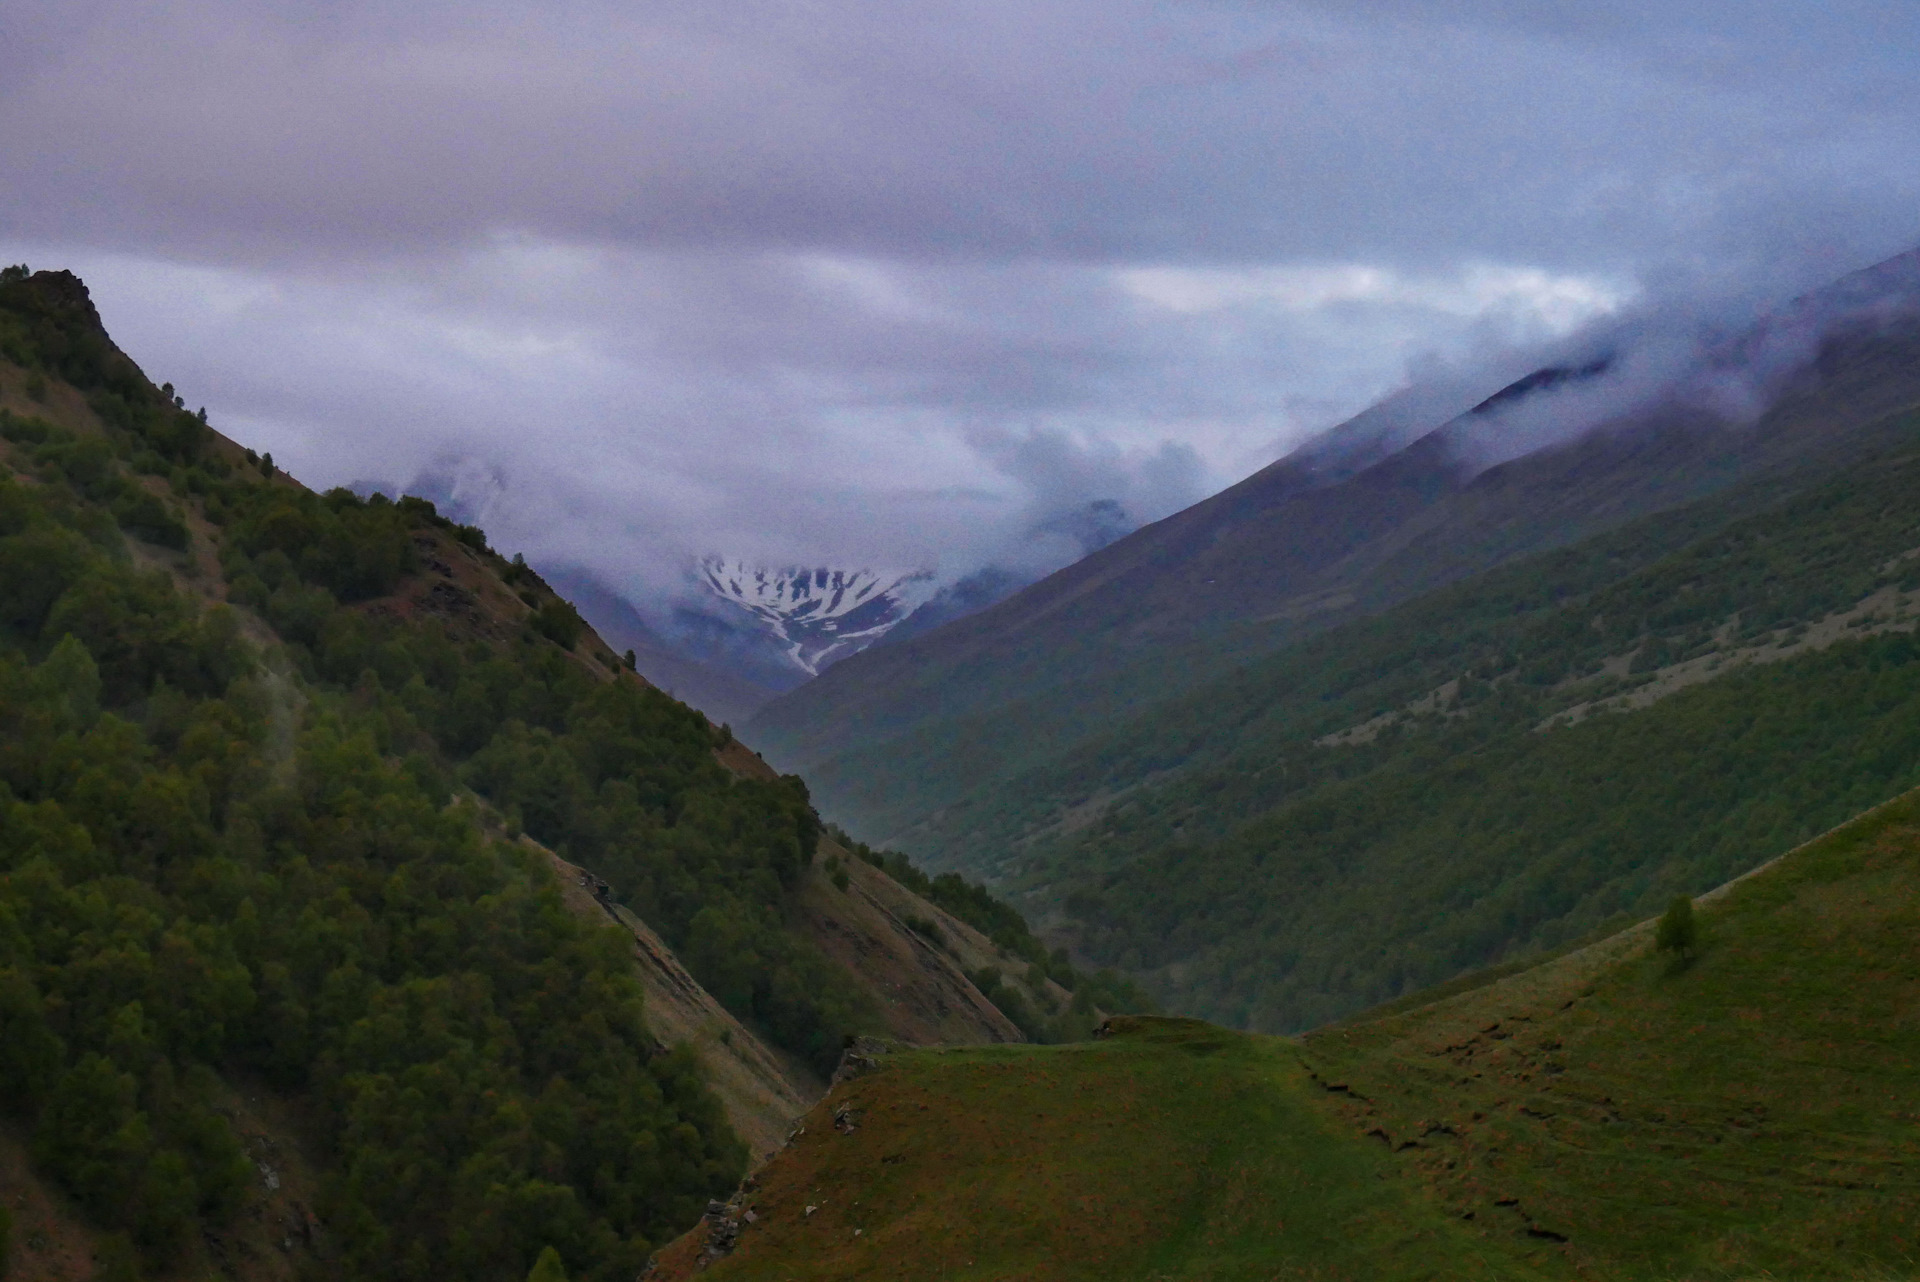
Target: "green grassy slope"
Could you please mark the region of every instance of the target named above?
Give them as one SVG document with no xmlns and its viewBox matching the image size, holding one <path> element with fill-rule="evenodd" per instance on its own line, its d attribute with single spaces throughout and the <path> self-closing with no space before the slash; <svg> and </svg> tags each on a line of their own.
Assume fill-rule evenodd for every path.
<svg viewBox="0 0 1920 1282">
<path fill-rule="evenodd" d="M 1076 1047 L 908 1054 L 840 1087 L 738 1203 L 756 1214 L 712 1278 L 1329 1278 L 1882 1279 L 1920 1276 L 1920 799 L 1908 795 L 1810 844 L 1700 906 L 1701 948 L 1685 965 L 1652 953 L 1646 927 L 1424 1007 L 1324 1030 L 1297 1041 L 1231 1033 L 1187 1021 L 1125 1020 L 1114 1039 Z M 683 1277 L 710 1232 L 707 1225 L 663 1254 L 661 1277 Z M 846 1108 L 857 1126 L 843 1135 L 831 1119 Z"/>
<path fill-rule="evenodd" d="M 948 806 L 904 836 L 905 845 L 934 864 L 996 871 L 994 860 L 1025 857 L 1013 848 L 1047 838 L 1061 811 L 1096 795 L 1122 792 L 1172 770 L 1250 776 L 1281 747 L 1302 744 L 1404 706 L 1469 671 L 1484 681 L 1503 677 L 1545 715 L 1609 691 L 1571 684 L 1596 673 L 1607 660 L 1630 656 L 1638 669 L 1615 689 L 1649 680 L 1653 668 L 1823 616 L 1889 584 L 1912 587 L 1916 566 L 1889 562 L 1920 544 L 1920 521 L 1908 500 L 1919 477 L 1920 415 L 1890 418 L 1874 432 L 1879 449 L 1836 474 L 1773 479 L 1472 579 L 1252 662 L 1198 690 L 1156 702 L 1075 750 L 977 796 Z M 1271 800 L 1270 794 L 1241 804 L 1221 780 L 1207 782 L 1208 802 L 1189 806 L 1178 820 L 1224 832 Z M 1738 616 L 1733 635 L 1721 639 L 1715 631 Z M 1491 692 L 1469 687 L 1467 701 Z"/>
<path fill-rule="evenodd" d="M 709 1273 L 714 1278 L 1086 1279 L 1314 1276 L 1284 1271 L 1287 1262 L 1310 1260 L 1324 1274 L 1392 1279 L 1448 1276 L 1438 1265 L 1473 1261 L 1484 1278 L 1531 1277 L 1501 1244 L 1490 1244 L 1389 1176 L 1392 1163 L 1319 1107 L 1307 1071 L 1294 1047 L 1185 1021 L 1144 1020 L 1119 1039 L 1070 1047 L 924 1051 L 902 1055 L 881 1074 L 852 1082 L 758 1181 L 744 1250 Z M 831 1120 L 838 1109 L 852 1108 L 856 1129 L 843 1135 Z M 667 1261 L 673 1277 L 684 1247 Z"/>
<path fill-rule="evenodd" d="M 1304 1048 L 1324 1080 L 1350 1087 L 1332 1099 L 1354 1127 L 1382 1128 L 1408 1177 L 1448 1209 L 1498 1223 L 1502 1212 L 1568 1237 L 1572 1261 L 1601 1276 L 1913 1277 L 1920 1258 L 1920 799 L 1909 794 L 1788 856 L 1702 909 L 1703 947 L 1690 965 L 1647 954 L 1647 931 L 1424 1010 L 1310 1036 Z"/>
</svg>

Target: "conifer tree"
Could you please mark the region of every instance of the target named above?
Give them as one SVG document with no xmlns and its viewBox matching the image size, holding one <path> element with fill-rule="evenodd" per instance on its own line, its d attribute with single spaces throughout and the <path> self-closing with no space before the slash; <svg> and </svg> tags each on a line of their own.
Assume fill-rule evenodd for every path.
<svg viewBox="0 0 1920 1282">
<path fill-rule="evenodd" d="M 527 1282 L 567 1282 L 567 1274 L 562 1260 L 556 1249 L 550 1245 L 544 1248 L 527 1276 Z"/>
<path fill-rule="evenodd" d="M 1691 958 L 1697 946 L 1698 930 L 1691 898 L 1680 895 L 1673 900 L 1659 922 L 1656 935 L 1656 944 L 1659 951 L 1676 953 L 1682 959 Z"/>
</svg>

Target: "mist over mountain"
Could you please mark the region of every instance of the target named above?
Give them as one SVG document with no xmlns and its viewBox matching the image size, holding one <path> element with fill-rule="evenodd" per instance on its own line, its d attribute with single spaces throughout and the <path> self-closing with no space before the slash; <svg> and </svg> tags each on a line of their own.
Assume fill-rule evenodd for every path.
<svg viewBox="0 0 1920 1282">
<path fill-rule="evenodd" d="M 663 585 L 656 566 L 639 566 L 619 578 L 578 561 L 540 562 L 542 573 L 569 594 L 589 621 L 621 649 L 632 649 L 643 674 L 721 721 L 745 720 L 767 702 L 870 646 L 916 635 L 987 607 L 1049 573 L 1122 538 L 1139 524 L 1119 499 L 1098 498 L 1045 513 L 993 561 L 948 578 L 926 569 L 889 574 L 866 569 L 811 565 L 770 566 L 717 556 L 702 557 Z M 359 480 L 352 488 L 359 494 L 413 495 L 434 502 L 438 510 L 463 523 L 483 524 L 510 500 L 511 479 L 476 460 L 448 460 L 421 471 L 405 483 Z"/>
<path fill-rule="evenodd" d="M 1439 367 L 1272 463 L 1258 484 L 1275 498 L 1338 489 L 1391 460 L 1424 503 L 1494 468 L 1553 449 L 1600 427 L 1672 419 L 1736 426 L 1753 422 L 1808 367 L 1826 336 L 1896 326 L 1920 301 L 1920 250 L 1863 269 L 1756 315 L 1747 295 L 1643 304 L 1545 342 L 1501 347 L 1476 358 Z M 1092 461 L 1069 442 L 1042 434 L 1002 440 L 989 446 L 1030 491 L 1026 525 L 995 542 L 954 547 L 941 566 L 877 576 L 856 565 L 701 557 L 675 568 L 650 561 L 611 567 L 600 557 L 558 555 L 540 560 L 592 603 L 594 621 L 619 633 L 675 690 L 726 719 L 741 718 L 870 646 L 894 647 L 995 605 L 1055 572 L 1102 551 L 1139 527 L 1141 504 L 1150 517 L 1189 484 L 1169 462 L 1165 480 L 1142 491 L 1137 474 Z M 403 483 L 356 486 L 424 496 L 460 520 L 511 529 L 523 502 L 509 473 L 476 459 L 449 456 Z M 1236 591 L 1236 572 L 1197 585 L 1204 591 Z M 1084 497 L 1087 487 L 1103 484 L 1135 497 Z"/>
<path fill-rule="evenodd" d="M 806 769 L 829 812 L 879 838 L 902 840 L 961 799 L 1044 763 L 1149 704 L 1278 648 L 1529 553 L 1540 552 L 1721 490 L 1747 477 L 1843 455 L 1860 431 L 1920 397 L 1920 322 L 1914 309 L 1917 250 L 1812 291 L 1736 330 L 1688 309 L 1637 316 L 1536 353 L 1552 359 L 1514 369 L 1500 382 L 1451 375 L 1406 390 L 1198 505 L 1143 528 L 988 608 L 908 640 L 870 650 L 768 706 L 752 725 L 775 758 Z"/>
</svg>

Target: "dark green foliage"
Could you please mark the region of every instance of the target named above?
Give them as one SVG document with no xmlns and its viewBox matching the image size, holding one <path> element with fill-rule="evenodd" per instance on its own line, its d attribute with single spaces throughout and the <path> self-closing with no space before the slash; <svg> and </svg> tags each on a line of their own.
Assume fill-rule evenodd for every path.
<svg viewBox="0 0 1920 1282">
<path fill-rule="evenodd" d="M 556 597 L 543 603 L 532 617 L 532 625 L 537 632 L 564 649 L 572 649 L 585 627 L 584 622 L 571 604 Z"/>
<path fill-rule="evenodd" d="M 30 447 L 29 456 L 46 479 L 70 487 L 78 499 L 104 504 L 119 529 L 134 537 L 178 551 L 188 547 L 189 532 L 177 509 L 137 481 L 106 440 L 93 437 L 79 437 L 42 420 L 21 418 L 0 410 L 0 435 Z"/>
<path fill-rule="evenodd" d="M 553 1247 L 549 1246 L 544 1248 L 527 1276 L 526 1282 L 568 1282 L 568 1276 L 559 1253 Z"/>
<path fill-rule="evenodd" d="M 243 1063 L 325 1108 L 335 1149 L 323 1207 L 356 1277 L 519 1277 L 543 1243 L 559 1242 L 597 1277 L 632 1276 L 650 1246 L 691 1220 L 704 1197 L 731 1184 L 742 1156 L 687 1058 L 656 1055 L 619 935 L 583 925 L 563 908 L 542 863 L 482 839 L 470 810 L 449 807 L 430 758 L 396 762 L 379 748 L 410 735 L 404 711 L 259 671 L 219 612 L 197 612 L 160 577 L 136 575 L 90 542 L 45 542 L 64 528 L 60 493 L 0 482 L 0 562 L 21 545 L 67 548 L 49 584 L 15 605 L 0 636 L 0 1100 L 33 1123 L 35 1160 L 105 1225 L 122 1227 L 143 1256 L 162 1262 L 181 1250 L 197 1222 L 217 1222 L 244 1207 L 251 1170 L 221 1112 L 220 1066 Z"/>
<path fill-rule="evenodd" d="M 290 487 L 246 486 L 229 503 L 229 547 L 256 559 L 278 552 L 306 583 L 326 590 L 345 603 L 389 593 L 404 574 L 415 568 L 416 557 L 410 533 L 413 523 L 408 513 L 379 496 L 364 502 L 345 488 L 321 496 Z"/>
<path fill-rule="evenodd" d="M 110 510 L 121 528 L 134 537 L 168 548 L 183 550 L 188 546 L 189 534 L 186 524 L 169 505 L 145 489 L 131 488 L 114 502 Z"/>
<path fill-rule="evenodd" d="M 199 1219 L 218 1221 L 244 1204 L 249 1165 L 220 1114 L 213 1065 L 242 1060 L 288 1089 L 314 1093 L 332 1115 L 336 1162 L 323 1209 L 342 1232 L 354 1276 L 517 1276 L 544 1239 L 598 1262 L 590 1276 L 631 1276 L 648 1247 L 695 1215 L 700 1198 L 731 1184 L 740 1154 L 686 1058 L 653 1055 L 624 945 L 567 914 L 540 863 L 482 840 L 471 818 L 377 751 L 382 730 L 359 705 L 241 668 L 222 682 L 172 683 L 163 673 L 209 674 L 233 660 L 205 629 L 159 628 L 146 687 L 100 678 L 87 648 L 70 634 L 37 665 L 15 648 L 0 651 L 0 1096 L 35 1119 L 35 1159 L 103 1223 L 125 1226 L 146 1256 L 171 1258 Z M 155 587 L 151 598 L 166 618 L 180 609 Z M 283 740 L 289 714 L 306 725 Z"/>
<path fill-rule="evenodd" d="M 105 1234 L 97 1245 L 93 1277 L 96 1282 L 141 1282 L 143 1275 L 138 1254 L 129 1235 L 123 1232 Z"/>
<path fill-rule="evenodd" d="M 387 685 L 401 687 L 400 700 L 457 756 L 471 753 L 465 777 L 540 840 L 608 879 L 616 895 L 662 933 L 716 998 L 822 1069 L 831 1069 L 844 1038 L 868 1018 L 849 981 L 785 923 L 785 899 L 813 858 L 820 830 L 802 782 L 792 777 L 771 781 L 735 778 L 714 760 L 714 736 L 701 715 L 636 682 L 601 683 L 550 647 L 524 642 L 516 651 L 426 674 L 417 686 L 397 671 Z"/>
<path fill-rule="evenodd" d="M 843 976 L 786 926 L 784 898 L 812 857 L 819 826 L 799 781 L 739 781 L 718 765 L 704 719 L 639 682 L 601 683 L 544 638 L 457 644 L 435 625 L 365 614 L 348 604 L 391 590 L 414 565 L 416 541 L 439 528 L 484 553 L 485 538 L 440 519 L 427 503 L 313 494 L 227 466 L 208 450 L 203 420 L 127 374 L 110 346 L 60 338 L 0 289 L 5 354 L 80 380 L 109 429 L 94 438 L 5 414 L 0 427 L 35 486 L 0 475 L 0 1104 L 31 1129 L 36 1161 L 110 1231 L 101 1268 L 131 1276 L 175 1257 L 198 1231 L 246 1209 L 253 1174 L 224 1116 L 227 1071 L 239 1067 L 313 1103 L 328 1141 L 320 1211 L 341 1251 L 340 1277 L 519 1279 L 550 1246 L 583 1278 L 627 1277 L 737 1177 L 744 1154 L 687 1054 L 661 1052 L 645 1027 L 629 941 L 564 909 L 543 855 L 489 838 L 454 790 L 469 779 L 534 833 L 603 869 L 752 1019 L 818 1063 L 866 1018 Z M 204 608 L 128 556 L 123 535 L 167 537 L 175 504 L 196 504 L 224 530 L 229 599 L 259 612 L 288 639 L 262 661 L 227 608 Z M 167 498 L 134 479 L 139 471 L 166 480 Z"/>
<path fill-rule="evenodd" d="M 1691 897 L 1676 896 L 1658 922 L 1656 934 L 1656 946 L 1660 951 L 1673 953 L 1682 959 L 1691 957 L 1698 945 L 1698 928 Z"/>
</svg>

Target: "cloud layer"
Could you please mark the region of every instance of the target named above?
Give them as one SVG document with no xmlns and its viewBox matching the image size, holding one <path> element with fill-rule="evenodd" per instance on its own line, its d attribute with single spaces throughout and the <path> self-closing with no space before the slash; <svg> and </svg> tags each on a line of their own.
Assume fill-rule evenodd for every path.
<svg viewBox="0 0 1920 1282">
<path fill-rule="evenodd" d="M 1920 12 L 1906 4 L 1575 4 L 1303 3 L 972 2 L 920 8 L 842 0 L 761 4 L 260 3 L 0 0 L 0 136 L 9 140 L 0 200 L 0 255 L 85 274 L 114 332 L 148 369 L 313 484 L 457 475 L 503 547 L 586 564 L 635 593 L 674 583 L 701 553 L 961 573 L 1013 555 L 1051 516 L 1109 498 L 1143 521 L 1195 500 L 1429 368 L 1471 379 L 1594 321 L 1681 299 L 1694 314 L 1740 315 L 1920 240 Z"/>
</svg>

